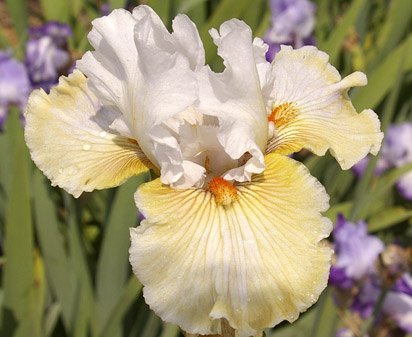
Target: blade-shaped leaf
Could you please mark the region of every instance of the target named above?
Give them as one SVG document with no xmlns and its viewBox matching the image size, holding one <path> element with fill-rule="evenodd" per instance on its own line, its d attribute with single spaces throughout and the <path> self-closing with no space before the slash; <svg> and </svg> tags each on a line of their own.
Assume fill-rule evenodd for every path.
<svg viewBox="0 0 412 337">
<path fill-rule="evenodd" d="M 104 230 L 104 234 L 102 246 L 97 267 L 96 292 L 97 296 L 97 314 L 99 330 L 103 329 L 122 292 L 123 287 L 130 271 L 130 266 L 128 260 L 128 250 L 130 245 L 129 232 L 129 227 L 135 227 L 138 221 L 138 211 L 135 205 L 133 196 L 139 184 L 148 179 L 148 175 L 142 175 L 129 181 L 118 188 L 112 204 L 111 211 Z"/>
<path fill-rule="evenodd" d="M 367 0 L 354 0 L 340 22 L 332 32 L 327 40 L 324 44 L 319 46 L 320 48 L 328 53 L 330 57 L 330 63 L 335 64 L 340 51 L 344 41 L 348 33 L 350 28 L 354 26 L 365 5 L 367 4 Z"/>
<path fill-rule="evenodd" d="M 76 310 L 75 305 L 75 276 L 70 266 L 69 259 L 65 250 L 65 241 L 63 236 L 59 229 L 60 224 L 57 218 L 57 211 L 53 202 L 50 197 L 48 190 L 49 181 L 46 180 L 40 171 L 36 170 L 33 176 L 34 211 L 37 237 L 45 263 L 46 271 L 52 292 L 56 297 L 60 304 L 64 324 L 66 331 L 71 332 L 71 324 Z"/>
<path fill-rule="evenodd" d="M 368 220 L 368 229 L 370 232 L 374 232 L 382 230 L 406 220 L 412 217 L 412 210 L 404 208 L 400 206 L 397 206 L 385 209 L 375 214 L 370 218 Z"/>
<path fill-rule="evenodd" d="M 33 234 L 30 202 L 29 179 L 29 155 L 23 139 L 23 134 L 18 115 L 14 113 L 9 116 L 7 129 L 13 137 L 13 150 L 14 156 L 12 162 L 11 181 L 5 221 L 5 236 L 4 240 L 6 261 L 4 267 L 3 279 L 4 295 L 3 320 L 3 332 L 5 336 L 23 337 L 30 336 L 40 336 L 40 325 L 37 320 L 35 298 L 36 286 L 34 276 L 33 245 Z"/>
</svg>

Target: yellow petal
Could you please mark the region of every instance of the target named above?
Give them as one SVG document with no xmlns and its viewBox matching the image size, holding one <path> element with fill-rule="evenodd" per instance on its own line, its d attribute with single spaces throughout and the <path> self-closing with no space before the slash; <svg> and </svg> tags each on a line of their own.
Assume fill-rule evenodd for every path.
<svg viewBox="0 0 412 337">
<path fill-rule="evenodd" d="M 237 186 L 237 198 L 229 205 L 217 204 L 211 192 L 198 189 L 172 189 L 155 180 L 140 187 L 135 196 L 136 204 L 146 217 L 141 226 L 131 230 L 130 259 L 134 272 L 143 284 L 146 302 L 163 320 L 176 324 L 189 333 L 208 334 L 220 334 L 221 319 L 226 319 L 240 337 L 252 336 L 285 320 L 292 322 L 304 311 L 315 302 L 327 283 L 331 254 L 331 250 L 319 242 L 331 232 L 331 222 L 320 215 L 328 206 L 328 196 L 318 181 L 310 175 L 304 166 L 287 157 L 276 154 L 266 156 L 267 169 L 262 174 L 256 175 L 250 183 L 243 183 Z"/>
<path fill-rule="evenodd" d="M 131 176 L 147 171 L 150 164 L 135 140 L 115 134 L 109 127 L 114 117 L 99 111 L 99 104 L 94 96 L 88 88 L 86 78 L 80 71 L 76 71 L 67 78 L 62 77 L 58 86 L 52 89 L 48 96 L 43 90 L 35 90 L 30 96 L 26 112 L 25 138 L 33 160 L 36 164 L 52 182 L 77 197 L 84 191 L 89 191 L 111 187 L 119 185 Z"/>
<path fill-rule="evenodd" d="M 299 150 L 304 147 L 319 155 L 324 155 L 328 148 L 344 170 L 349 168 L 369 153 L 375 154 L 379 151 L 383 135 L 380 131 L 380 123 L 375 113 L 371 110 L 365 110 L 358 114 L 352 104 L 347 93 L 351 87 L 367 85 L 366 76 L 362 73 L 356 72 L 342 79 L 336 69 L 328 63 L 329 56 L 313 47 L 309 46 L 294 50 L 290 47 L 282 46 L 282 50 L 277 54 L 273 64 L 273 88 L 270 95 L 272 100 L 271 113 L 268 119 L 273 122 L 275 127 L 274 137 L 269 141 L 267 152 L 275 151 L 279 153 L 288 154 Z"/>
</svg>

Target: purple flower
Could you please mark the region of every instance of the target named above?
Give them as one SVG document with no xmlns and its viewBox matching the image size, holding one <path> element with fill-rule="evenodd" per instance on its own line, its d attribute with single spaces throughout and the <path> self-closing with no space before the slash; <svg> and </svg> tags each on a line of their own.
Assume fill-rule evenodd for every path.
<svg viewBox="0 0 412 337">
<path fill-rule="evenodd" d="M 369 157 L 365 157 L 352 167 L 352 169 L 356 176 L 359 178 L 363 175 L 366 169 L 370 159 Z M 382 174 L 384 172 L 391 167 L 391 165 L 385 158 L 381 157 L 380 156 L 376 165 L 374 174 L 378 176 Z"/>
<path fill-rule="evenodd" d="M 360 290 L 358 294 L 355 298 L 353 303 L 351 307 L 351 310 L 358 313 L 361 317 L 365 319 L 371 316 L 373 312 L 381 292 L 380 284 L 377 284 L 378 280 L 374 277 L 369 277 L 365 279 Z"/>
<path fill-rule="evenodd" d="M 345 328 L 342 328 L 338 330 L 335 336 L 336 337 L 355 337 L 353 333 L 349 330 Z"/>
<path fill-rule="evenodd" d="M 9 53 L 0 51 L 0 128 L 1 130 L 8 113 L 10 105 L 16 105 L 20 110 L 24 110 L 29 94 L 31 90 L 30 83 L 26 69 L 22 63 L 12 58 Z"/>
<path fill-rule="evenodd" d="M 356 337 L 354 333 L 350 330 L 346 328 L 342 328 L 338 330 L 335 336 L 336 337 Z M 366 337 L 365 335 L 364 337 Z"/>
<path fill-rule="evenodd" d="M 71 31 L 70 27 L 64 24 L 56 22 L 50 22 L 40 27 L 30 29 L 30 38 L 26 45 L 26 65 L 33 87 L 41 87 L 47 91 L 52 85 L 56 83 L 61 72 L 68 64 L 70 60 L 70 56 L 67 50 L 67 38 L 71 35 Z"/>
<path fill-rule="evenodd" d="M 263 40 L 270 46 L 266 56 L 269 61 L 273 60 L 274 56 L 280 49 L 280 44 L 287 44 L 292 45 L 297 48 L 307 45 L 314 45 L 315 43 L 313 36 L 311 36 L 315 23 L 315 17 L 314 17 L 316 8 L 314 4 L 307 0 L 271 0 L 270 4 L 272 15 L 272 26 L 266 33 Z"/>
<path fill-rule="evenodd" d="M 111 7 L 110 4 L 106 3 L 103 3 L 100 7 L 100 13 L 104 16 L 105 16 L 109 15 L 111 11 Z"/>
<path fill-rule="evenodd" d="M 379 175 L 390 168 L 397 167 L 401 167 L 406 164 L 412 162 L 412 123 L 406 122 L 401 124 L 393 125 L 388 128 L 383 145 L 382 144 L 381 156 L 378 161 L 375 174 Z M 403 197 L 409 200 L 412 200 L 412 171 L 402 176 L 398 181 L 396 185 L 399 192 Z M 362 177 L 370 158 L 364 158 L 352 168 L 355 173 L 358 177 Z"/>
<path fill-rule="evenodd" d="M 345 268 L 340 268 L 332 265 L 329 278 L 329 283 L 342 289 L 348 289 L 352 287 L 354 283 L 352 279 L 346 274 Z"/>
<path fill-rule="evenodd" d="M 412 123 L 405 122 L 400 124 L 391 126 L 387 131 L 384 145 L 382 149 L 382 156 L 395 167 L 401 167 L 408 163 L 412 163 Z M 403 197 L 412 201 L 412 170 L 398 179 L 397 186 L 398 190 Z"/>
<path fill-rule="evenodd" d="M 382 148 L 382 157 L 386 159 L 394 167 L 400 167 L 408 163 L 412 163 L 412 123 L 405 122 L 400 124 L 394 125 L 388 128 L 388 131 L 386 132 L 384 144 Z"/>
<path fill-rule="evenodd" d="M 409 171 L 409 172 L 405 174 L 398 180 L 396 185 L 399 192 L 405 199 L 412 200 L 412 171 Z"/>
<path fill-rule="evenodd" d="M 411 274 L 405 273 L 389 291 L 386 295 L 380 312 L 386 317 L 395 321 L 400 328 L 407 332 L 412 333 L 412 278 Z M 351 308 L 351 310 L 360 314 L 362 318 L 370 317 L 382 291 L 381 285 L 377 284 L 377 280 L 370 277 L 365 281 Z"/>
<path fill-rule="evenodd" d="M 383 312 L 397 322 L 398 326 L 405 331 L 412 333 L 412 274 L 405 274 L 402 278 L 398 280 L 393 289 L 386 295 L 384 303 L 382 309 Z"/>
<path fill-rule="evenodd" d="M 340 214 L 333 233 L 335 245 L 335 250 L 337 257 L 336 262 L 332 271 L 331 279 L 338 280 L 342 280 L 339 285 L 343 288 L 345 288 L 349 279 L 354 280 L 359 280 L 374 272 L 374 263 L 379 254 L 383 251 L 384 245 L 381 240 L 367 233 L 367 226 L 365 222 L 360 222 L 356 225 L 348 221 Z"/>
</svg>

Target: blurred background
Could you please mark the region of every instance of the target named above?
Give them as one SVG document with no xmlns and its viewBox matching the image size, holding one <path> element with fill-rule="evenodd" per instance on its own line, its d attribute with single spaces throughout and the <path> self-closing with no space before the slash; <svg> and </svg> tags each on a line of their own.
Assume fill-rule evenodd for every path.
<svg viewBox="0 0 412 337">
<path fill-rule="evenodd" d="M 31 161 L 23 139 L 24 111 L 29 93 L 37 87 L 48 91 L 60 76 L 71 72 L 77 59 L 90 47 L 87 37 L 93 19 L 108 14 L 114 8 L 130 9 L 142 2 L 154 7 L 168 28 L 176 13 L 186 13 L 197 25 L 206 50 L 207 61 L 216 71 L 223 68 L 207 30 L 235 16 L 248 23 L 256 36 L 263 38 L 269 45 L 268 60 L 273 60 L 281 44 L 290 44 L 297 48 L 311 43 L 329 54 L 331 62 L 344 76 L 358 69 L 368 74 L 369 86 L 350 91 L 356 109 L 373 108 L 380 117 L 386 138 L 379 156 L 364 159 L 351 170 L 343 171 L 330 156 L 316 157 L 305 151 L 295 154 L 325 186 L 331 197 L 331 208 L 324 214 L 336 224 L 329 241 L 336 251 L 328 287 L 317 303 L 292 324 L 284 323 L 265 332 L 268 337 L 385 337 L 412 336 L 412 278 L 411 274 L 412 232 L 412 0 L 162 0 L 142 1 L 110 0 L 0 0 L 0 297 L 0 335 L 6 337 L 176 337 L 183 334 L 177 327 L 164 323 L 148 309 L 141 295 L 142 287 L 132 275 L 128 260 L 129 228 L 138 225 L 140 218 L 132 197 L 137 185 L 151 179 L 148 175 L 138 176 L 116 189 L 86 193 L 76 200 L 59 188 L 52 187 Z"/>
</svg>

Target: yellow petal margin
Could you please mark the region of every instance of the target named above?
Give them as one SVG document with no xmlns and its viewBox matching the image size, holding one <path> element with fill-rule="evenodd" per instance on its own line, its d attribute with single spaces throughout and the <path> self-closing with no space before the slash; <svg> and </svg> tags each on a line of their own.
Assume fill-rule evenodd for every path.
<svg viewBox="0 0 412 337">
<path fill-rule="evenodd" d="M 53 88 L 48 96 L 42 89 L 32 91 L 25 114 L 26 121 L 25 130 L 25 138 L 33 160 L 37 165 L 51 181 L 53 185 L 58 185 L 76 197 L 83 192 L 117 186 L 131 176 L 147 171 L 150 164 L 134 139 L 117 135 L 109 129 L 110 115 L 98 115 L 99 105 L 96 98 L 88 88 L 86 77 L 80 72 L 76 70 L 68 77 L 61 77 L 59 85 Z"/>
<path fill-rule="evenodd" d="M 281 51 L 277 54 L 273 63 L 273 69 L 274 86 L 271 93 L 272 105 L 269 119 L 275 124 L 275 136 L 269 141 L 267 152 L 275 151 L 284 154 L 288 154 L 298 151 L 304 147 L 319 155 L 324 155 L 328 148 L 344 170 L 348 169 L 369 153 L 376 155 L 380 148 L 383 134 L 380 130 L 380 123 L 375 113 L 369 109 L 357 113 L 348 96 L 348 90 L 353 87 L 366 85 L 367 81 L 366 76 L 360 72 L 353 73 L 342 79 L 337 70 L 328 63 L 329 56 L 312 46 L 307 46 L 295 50 L 288 46 L 282 46 Z"/>
<path fill-rule="evenodd" d="M 239 337 L 258 336 L 263 329 L 274 326 L 284 320 L 291 322 L 315 302 L 327 283 L 332 250 L 319 241 L 329 235 L 332 228 L 330 221 L 320 214 L 328 208 L 328 197 L 323 187 L 302 164 L 282 155 L 270 154 L 265 159 L 267 167 L 264 173 L 254 176 L 252 182 L 237 186 L 239 198 L 228 206 L 218 205 L 210 192 L 198 189 L 177 190 L 161 184 L 159 179 L 142 185 L 135 194 L 136 204 L 146 217 L 141 226 L 131 230 L 130 260 L 134 272 L 143 284 L 146 302 L 164 320 L 178 325 L 188 333 L 205 335 L 221 333 L 222 321 L 227 321 Z"/>
</svg>

